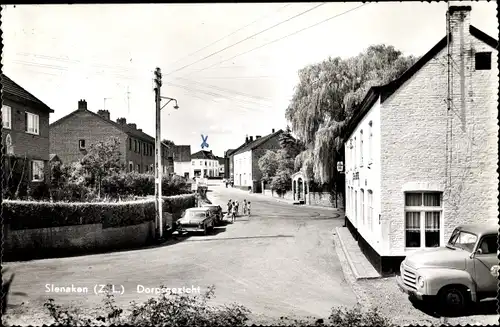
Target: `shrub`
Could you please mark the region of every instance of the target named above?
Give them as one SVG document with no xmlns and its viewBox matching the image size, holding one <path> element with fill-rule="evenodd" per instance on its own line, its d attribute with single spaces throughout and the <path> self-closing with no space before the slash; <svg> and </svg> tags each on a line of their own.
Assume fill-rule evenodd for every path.
<svg viewBox="0 0 500 327">
<path fill-rule="evenodd" d="M 87 224 L 93 224 L 102 223 L 103 228 L 137 225 L 147 221 L 154 221 L 155 217 L 155 204 L 154 199 L 148 199 L 147 200 L 120 202 L 47 202 L 23 201 L 14 201 L 6 200 L 2 203 L 5 222 L 9 224 L 12 230 L 46 228 Z M 178 214 L 187 208 L 194 207 L 195 201 L 195 197 L 192 193 L 191 195 L 184 195 L 168 197 L 163 197 L 163 211 L 174 214 Z"/>
<path fill-rule="evenodd" d="M 132 303 L 131 311 L 128 315 L 124 314 L 124 310 L 116 306 L 110 285 L 108 285 L 100 315 L 91 317 L 83 314 L 77 310 L 66 308 L 56 305 L 53 299 L 49 299 L 44 305 L 56 324 L 75 326 L 96 325 L 118 325 L 122 324 L 137 325 L 160 325 L 177 327 L 178 326 L 245 326 L 251 310 L 236 304 L 213 306 L 206 303 L 214 296 L 214 289 L 212 285 L 205 294 L 190 295 L 168 292 L 162 294 L 156 298 L 152 298 L 142 304 Z"/>
<path fill-rule="evenodd" d="M 52 188 L 50 191 L 52 201 L 58 201 L 81 202 L 85 202 L 90 201 L 96 198 L 97 196 L 93 190 L 88 187 L 83 183 L 79 183 L 69 182 L 71 183 L 63 184 L 56 188 Z"/>
<path fill-rule="evenodd" d="M 50 199 L 50 188 L 48 184 L 44 182 L 40 182 L 42 183 L 33 183 L 29 189 L 28 190 L 28 198 L 34 199 L 37 200 L 45 200 Z"/>
</svg>

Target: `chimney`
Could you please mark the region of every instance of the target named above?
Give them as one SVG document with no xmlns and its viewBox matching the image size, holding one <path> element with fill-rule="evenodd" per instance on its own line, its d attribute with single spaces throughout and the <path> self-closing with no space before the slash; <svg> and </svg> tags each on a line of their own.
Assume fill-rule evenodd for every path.
<svg viewBox="0 0 500 327">
<path fill-rule="evenodd" d="M 110 114 L 108 110 L 98 110 L 97 114 L 103 118 L 109 120 L 110 120 Z"/>
<path fill-rule="evenodd" d="M 117 121 L 117 123 L 121 125 L 125 125 L 127 124 L 126 122 L 126 118 L 118 118 Z"/>
<path fill-rule="evenodd" d="M 137 129 L 137 125 L 134 123 L 130 123 L 126 124 L 129 125 L 127 126 L 135 130 Z"/>
<path fill-rule="evenodd" d="M 142 129 L 138 129 L 139 132 L 142 132 Z"/>
<path fill-rule="evenodd" d="M 247 134 L 245 141 L 245 144 L 249 142 L 249 138 Z"/>
<path fill-rule="evenodd" d="M 450 31 L 452 35 L 452 43 L 459 46 L 456 51 L 464 47 L 465 45 L 465 39 L 469 33 L 470 23 L 470 16 L 471 6 L 465 6 L 462 4 L 458 5 L 450 5 L 448 14 L 450 21 Z"/>
<path fill-rule="evenodd" d="M 78 103 L 78 110 L 87 110 L 87 102 L 84 100 L 79 100 Z"/>
<path fill-rule="evenodd" d="M 259 135 L 257 135 L 256 138 L 256 140 L 262 137 Z"/>
<path fill-rule="evenodd" d="M 275 133 L 275 129 L 273 127 L 272 131 L 273 135 Z"/>
<path fill-rule="evenodd" d="M 250 142 L 253 142 L 253 136 L 250 136 L 249 139 Z"/>
</svg>

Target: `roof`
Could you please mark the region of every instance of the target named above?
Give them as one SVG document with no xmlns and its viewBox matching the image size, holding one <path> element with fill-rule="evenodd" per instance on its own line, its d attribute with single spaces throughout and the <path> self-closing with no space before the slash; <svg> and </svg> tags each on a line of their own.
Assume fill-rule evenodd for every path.
<svg viewBox="0 0 500 327">
<path fill-rule="evenodd" d="M 4 74 L 0 74 L 1 78 L 2 88 L 2 93 L 4 93 L 12 95 L 31 102 L 35 104 L 42 109 L 50 113 L 55 111 L 49 107 L 44 103 L 29 92 L 20 86 Z"/>
<path fill-rule="evenodd" d="M 201 150 L 191 155 L 191 159 L 204 159 L 213 160 L 217 160 L 217 157 L 210 151 Z"/>
<path fill-rule="evenodd" d="M 235 155 L 243 153 L 257 148 L 268 141 L 274 137 L 279 135 L 280 134 L 284 131 L 280 129 L 274 133 L 272 133 L 263 137 L 261 137 L 251 142 L 244 144 L 237 149 L 232 153 L 229 155 Z"/>
<path fill-rule="evenodd" d="M 191 160 L 191 146 L 189 145 L 175 145 L 172 150 L 174 155 L 174 161 L 179 162 L 190 162 Z"/>
<path fill-rule="evenodd" d="M 217 157 L 217 159 L 220 165 L 223 165 L 225 162 L 225 158 L 221 157 Z"/>
<path fill-rule="evenodd" d="M 477 235 L 477 236 L 481 236 L 485 234 L 498 234 L 499 230 L 499 228 L 498 221 L 494 220 L 492 220 L 481 224 L 480 223 L 470 224 L 465 224 L 457 226 L 458 229 L 470 232 Z"/>
<path fill-rule="evenodd" d="M 349 137 L 356 127 L 380 96 L 380 101 L 382 103 L 393 94 L 407 81 L 427 63 L 433 58 L 442 50 L 447 46 L 447 40 L 448 36 L 451 42 L 452 38 L 451 33 L 444 37 L 432 48 L 425 54 L 413 65 L 408 69 L 398 78 L 384 85 L 371 87 L 358 107 L 356 112 L 348 124 L 346 133 Z M 498 49 L 498 41 L 470 24 L 469 30 L 470 34 L 495 49 Z"/>
<path fill-rule="evenodd" d="M 59 157 L 58 158 L 57 154 L 50 154 L 49 157 L 49 161 L 51 161 L 56 160 L 61 161 Z"/>
<path fill-rule="evenodd" d="M 72 112 L 49 125 L 49 127 L 53 127 L 63 122 L 78 113 L 84 111 L 102 120 L 129 135 L 147 142 L 155 143 L 155 139 L 149 135 L 143 132 L 128 126 L 124 124 L 120 124 L 111 120 L 109 120 L 87 109 L 77 109 Z"/>
</svg>

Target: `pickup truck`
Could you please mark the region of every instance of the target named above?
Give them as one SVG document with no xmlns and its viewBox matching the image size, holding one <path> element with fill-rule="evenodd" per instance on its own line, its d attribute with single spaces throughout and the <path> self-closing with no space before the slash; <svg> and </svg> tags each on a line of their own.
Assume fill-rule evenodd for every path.
<svg viewBox="0 0 500 327">
<path fill-rule="evenodd" d="M 476 303 L 485 298 L 496 297 L 497 291 L 499 266 L 497 241 L 499 225 L 495 222 L 481 224 L 474 224 L 458 226 L 453 232 L 445 247 L 434 248 L 421 250 L 407 256 L 400 266 L 400 274 L 396 277 L 399 288 L 413 299 L 424 301 L 437 301 L 439 310 L 448 314 L 462 313 L 469 308 L 471 303 Z"/>
</svg>

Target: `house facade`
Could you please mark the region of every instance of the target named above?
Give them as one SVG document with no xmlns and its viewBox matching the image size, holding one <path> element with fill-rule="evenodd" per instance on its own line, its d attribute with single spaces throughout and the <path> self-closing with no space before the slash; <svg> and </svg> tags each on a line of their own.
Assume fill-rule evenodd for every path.
<svg viewBox="0 0 500 327">
<path fill-rule="evenodd" d="M 173 153 L 174 173 L 177 175 L 182 176 L 186 178 L 190 178 L 191 164 L 191 149 L 190 145 L 175 145 L 173 148 Z"/>
<path fill-rule="evenodd" d="M 2 119 L 3 167 L 4 172 L 9 172 L 17 166 L 25 167 L 23 176 L 29 184 L 43 183 L 49 181 L 49 117 L 54 111 L 41 101 L 5 75 L 1 73 L 2 93 Z"/>
<path fill-rule="evenodd" d="M 215 177 L 219 177 L 219 161 L 217 157 L 210 151 L 201 150 L 191 155 L 191 169 L 190 176 L 191 178 L 198 177 L 206 178 Z"/>
<path fill-rule="evenodd" d="M 251 189 L 253 192 L 258 193 L 262 192 L 261 185 L 262 174 L 259 168 L 258 163 L 259 159 L 265 154 L 267 150 L 271 150 L 275 151 L 280 149 L 279 137 L 284 131 L 279 129 L 276 133 L 273 129 L 271 134 L 262 137 L 257 135 L 254 140 L 253 136 L 248 137 L 243 145 L 230 154 L 234 169 L 234 186 L 243 189 L 247 190 Z"/>
<path fill-rule="evenodd" d="M 225 164 L 226 161 L 225 158 L 217 157 L 217 159 L 219 163 L 219 177 L 224 178 L 228 175 L 225 174 L 226 171 Z"/>
<path fill-rule="evenodd" d="M 142 131 L 133 123 L 127 123 L 126 118 L 118 118 L 116 122 L 112 121 L 108 110 L 99 110 L 96 114 L 88 109 L 86 100 L 79 100 L 78 109 L 58 120 L 50 125 L 50 153 L 56 154 L 64 164 L 79 161 L 87 152 L 91 144 L 108 140 L 115 136 L 120 142 L 121 161 L 126 167 L 127 171 L 135 171 L 141 173 L 153 173 L 155 161 L 155 139 Z M 162 160 L 163 174 L 173 174 L 174 167 L 173 160 L 173 155 L 166 145 L 162 145 Z"/>
<path fill-rule="evenodd" d="M 498 218 L 498 176 L 497 169 L 498 151 L 497 136 L 498 94 L 497 41 L 470 25 L 471 6 L 450 6 L 450 32 L 397 80 L 385 85 L 371 88 L 362 102 L 348 128 L 349 138 L 345 144 L 346 190 L 346 224 L 357 239 L 361 248 L 379 272 L 384 274 L 398 271 L 400 263 L 406 255 L 420 249 L 445 245 L 455 227 L 460 224 L 483 222 Z M 448 71 L 447 59 L 448 50 L 451 58 Z"/>
</svg>

